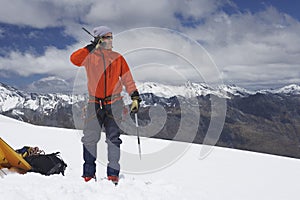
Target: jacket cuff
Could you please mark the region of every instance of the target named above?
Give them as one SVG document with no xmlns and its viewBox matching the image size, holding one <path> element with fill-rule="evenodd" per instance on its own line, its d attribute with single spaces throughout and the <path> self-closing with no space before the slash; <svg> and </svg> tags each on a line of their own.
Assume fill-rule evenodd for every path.
<svg viewBox="0 0 300 200">
<path fill-rule="evenodd" d="M 94 44 L 90 44 L 84 47 L 90 52 L 94 50 L 95 46 Z"/>
<path fill-rule="evenodd" d="M 131 100 L 138 100 L 140 103 L 141 99 L 139 93 L 136 89 L 134 92 L 132 92 L 130 96 L 131 96 Z"/>
</svg>

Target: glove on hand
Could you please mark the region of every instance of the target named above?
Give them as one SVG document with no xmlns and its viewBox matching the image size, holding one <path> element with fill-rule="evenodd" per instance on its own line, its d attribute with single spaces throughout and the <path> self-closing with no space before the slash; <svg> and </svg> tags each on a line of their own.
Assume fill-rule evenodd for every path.
<svg viewBox="0 0 300 200">
<path fill-rule="evenodd" d="M 89 52 L 91 52 L 95 49 L 96 45 L 93 43 L 92 43 L 88 45 L 84 48 L 87 48 Z"/>
<path fill-rule="evenodd" d="M 90 51 L 88 52 L 92 52 L 96 47 L 97 49 L 97 45 L 101 43 L 101 38 L 99 37 L 95 37 L 94 41 L 91 41 L 91 44 L 87 45 L 86 48 Z"/>
<path fill-rule="evenodd" d="M 131 106 L 131 113 L 137 113 L 139 109 L 139 101 L 137 100 L 133 100 Z"/>
<path fill-rule="evenodd" d="M 139 96 L 139 95 L 138 91 L 134 91 L 131 96 L 132 101 L 131 108 L 131 113 L 137 113 L 139 109 L 141 100 Z"/>
</svg>

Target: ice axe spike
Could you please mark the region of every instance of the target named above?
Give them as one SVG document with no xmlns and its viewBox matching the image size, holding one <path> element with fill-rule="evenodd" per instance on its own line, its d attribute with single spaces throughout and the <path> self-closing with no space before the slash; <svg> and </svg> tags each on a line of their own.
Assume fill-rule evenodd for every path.
<svg viewBox="0 0 300 200">
<path fill-rule="evenodd" d="M 139 129 L 138 120 L 137 113 L 135 113 L 135 120 L 136 124 L 137 136 L 138 143 L 139 157 L 141 161 L 141 147 L 140 142 Z"/>
</svg>

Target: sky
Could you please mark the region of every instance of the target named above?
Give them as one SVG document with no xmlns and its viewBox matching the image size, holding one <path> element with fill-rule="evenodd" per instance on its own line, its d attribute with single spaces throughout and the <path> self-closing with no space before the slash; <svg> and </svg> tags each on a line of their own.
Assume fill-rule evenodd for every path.
<svg viewBox="0 0 300 200">
<path fill-rule="evenodd" d="M 50 87 L 41 87 L 42 83 L 49 80 L 55 80 L 60 85 L 59 90 L 63 90 L 63 84 L 67 88 L 73 88 L 86 82 L 84 69 L 75 67 L 69 60 L 71 53 L 78 49 L 87 45 L 92 38 L 81 29 L 84 27 L 91 31 L 96 26 L 105 25 L 111 27 L 115 36 L 113 42 L 115 51 L 122 53 L 127 61 L 136 80 L 141 82 L 152 81 L 171 84 L 181 84 L 187 81 L 199 82 L 232 84 L 249 89 L 259 89 L 276 88 L 295 83 L 300 85 L 300 16 L 299 12 L 300 4 L 297 0 L 255 0 L 251 1 L 241 0 L 168 0 L 161 1 L 137 0 L 122 1 L 118 0 L 104 1 L 80 0 L 1 0 L 0 17 L 0 82 L 26 90 L 47 92 Z"/>
</svg>

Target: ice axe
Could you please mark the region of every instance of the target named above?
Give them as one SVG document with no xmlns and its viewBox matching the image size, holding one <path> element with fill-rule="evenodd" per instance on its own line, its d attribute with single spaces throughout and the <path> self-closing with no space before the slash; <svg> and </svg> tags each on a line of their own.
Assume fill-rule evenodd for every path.
<svg viewBox="0 0 300 200">
<path fill-rule="evenodd" d="M 137 139 L 138 143 L 139 157 L 141 161 L 141 148 L 140 141 L 139 132 L 138 117 L 136 112 L 135 115 L 135 121 L 136 125 Z"/>
<path fill-rule="evenodd" d="M 100 38 L 98 38 L 91 34 L 86 28 L 82 27 L 83 30 L 94 38 L 94 41 L 90 41 L 94 44 L 95 44 L 95 47 L 98 48 L 100 43 L 101 43 L 104 41 Z"/>
<path fill-rule="evenodd" d="M 88 31 L 88 30 L 83 27 L 81 28 L 90 35 L 95 39 L 97 38 Z"/>
</svg>

